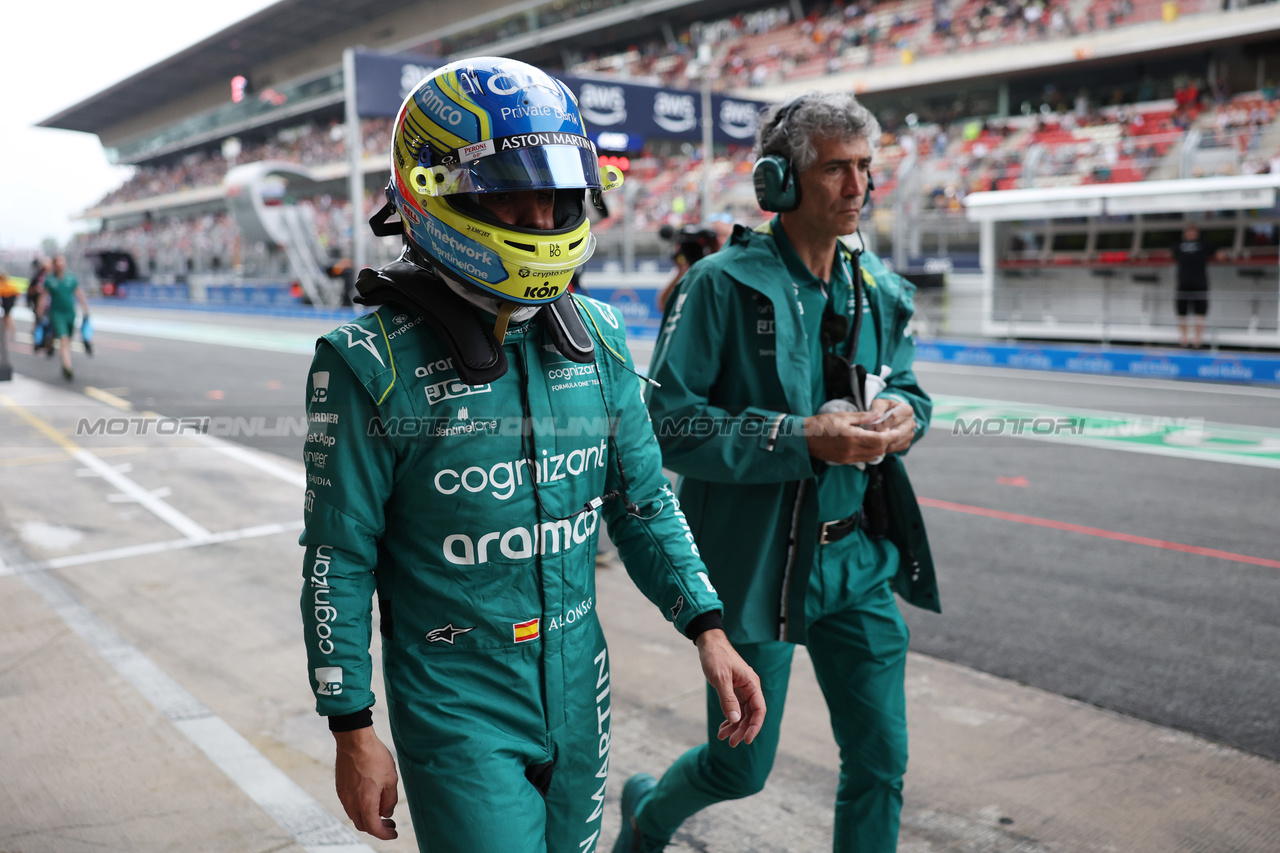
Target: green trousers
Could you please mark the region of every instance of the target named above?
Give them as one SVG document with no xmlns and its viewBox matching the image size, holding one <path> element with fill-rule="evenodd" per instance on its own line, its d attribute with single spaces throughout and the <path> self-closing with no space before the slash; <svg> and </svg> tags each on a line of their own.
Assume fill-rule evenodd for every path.
<svg viewBox="0 0 1280 853">
<path fill-rule="evenodd" d="M 902 782 L 908 758 L 905 695 L 905 666 L 909 635 L 887 580 L 878 580 L 890 567 L 882 564 L 874 570 L 877 578 L 871 590 L 858 593 L 856 581 L 832 584 L 834 571 L 815 571 L 806 602 L 809 621 L 807 649 L 827 703 L 841 764 L 835 807 L 834 851 L 843 853 L 892 853 L 896 850 L 902 799 Z M 777 750 L 794 646 L 781 641 L 738 645 L 738 651 L 760 677 L 768 710 L 765 725 L 753 743 L 732 748 L 715 737 L 722 715 L 714 691 L 707 693 L 708 742 L 686 752 L 670 767 L 636 813 L 637 826 L 647 835 L 666 841 L 690 815 L 716 802 L 749 796 L 763 790 Z M 888 561 L 896 572 L 896 552 Z"/>
<path fill-rule="evenodd" d="M 592 853 L 599 843 L 610 743 L 609 667 L 603 634 L 593 612 L 576 630 L 552 632 L 531 643 L 499 653 L 430 650 L 384 642 L 384 667 L 388 708 L 397 757 L 420 852 L 441 853 Z"/>
</svg>

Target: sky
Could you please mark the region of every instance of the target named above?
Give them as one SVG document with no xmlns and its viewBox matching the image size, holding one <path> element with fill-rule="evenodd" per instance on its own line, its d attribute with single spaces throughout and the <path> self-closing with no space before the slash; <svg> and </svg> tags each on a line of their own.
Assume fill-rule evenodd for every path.
<svg viewBox="0 0 1280 853">
<path fill-rule="evenodd" d="M 4 4 L 4 70 L 0 101 L 0 249 L 36 249 L 47 236 L 62 244 L 85 225 L 71 219 L 128 178 L 128 168 L 109 166 L 96 135 L 33 127 L 37 123 L 269 5 L 275 0 L 219 0 L 215 3 L 181 3 L 165 0 L 41 0 Z"/>
</svg>

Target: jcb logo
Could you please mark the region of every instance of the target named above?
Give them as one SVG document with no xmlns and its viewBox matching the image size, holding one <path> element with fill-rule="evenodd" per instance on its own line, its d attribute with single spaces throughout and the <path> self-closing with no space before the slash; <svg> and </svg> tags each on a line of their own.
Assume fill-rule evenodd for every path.
<svg viewBox="0 0 1280 853">
<path fill-rule="evenodd" d="M 449 399 L 491 392 L 491 385 L 469 386 L 456 379 L 451 379 L 432 385 L 426 386 L 424 390 L 429 403 L 434 404 Z"/>
<path fill-rule="evenodd" d="M 550 286 L 544 283 L 542 287 L 534 286 L 525 287 L 524 298 L 544 298 L 556 295 L 560 289 L 558 286 Z"/>
</svg>

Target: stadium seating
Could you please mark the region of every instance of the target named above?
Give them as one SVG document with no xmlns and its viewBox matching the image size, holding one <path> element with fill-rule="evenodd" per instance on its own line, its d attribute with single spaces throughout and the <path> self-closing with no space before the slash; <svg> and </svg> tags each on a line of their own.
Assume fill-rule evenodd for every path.
<svg viewBox="0 0 1280 853">
<path fill-rule="evenodd" d="M 591 55 L 569 69 L 574 74 L 615 73 L 673 86 L 686 85 L 686 66 L 694 45 L 704 43 L 713 46 L 717 86 L 733 88 L 764 87 L 863 68 L 913 63 L 923 58 L 1004 47 L 1033 40 L 1056 39 L 1164 20 L 1168 0 L 1046 0 L 887 0 L 878 3 L 863 0 L 847 4 L 839 2 L 794 21 L 788 5 L 696 24 L 678 35 L 674 46 L 652 41 L 609 56 Z M 1177 16 L 1219 11 L 1223 6 L 1216 0 L 1174 0 Z"/>
</svg>

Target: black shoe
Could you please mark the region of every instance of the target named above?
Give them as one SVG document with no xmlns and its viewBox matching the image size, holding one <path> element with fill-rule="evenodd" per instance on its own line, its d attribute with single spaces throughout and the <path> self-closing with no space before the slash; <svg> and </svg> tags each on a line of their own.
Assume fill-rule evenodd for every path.
<svg viewBox="0 0 1280 853">
<path fill-rule="evenodd" d="M 65 380 L 72 381 L 74 377 L 73 372 L 70 368 L 63 366 L 62 371 Z"/>
<path fill-rule="evenodd" d="M 621 803 L 622 817 L 622 826 L 611 853 L 659 853 L 667 848 L 667 842 L 657 840 L 643 834 L 635 824 L 635 813 L 641 801 L 657 784 L 656 778 L 648 774 L 640 773 L 630 777 L 624 786 Z"/>
</svg>

